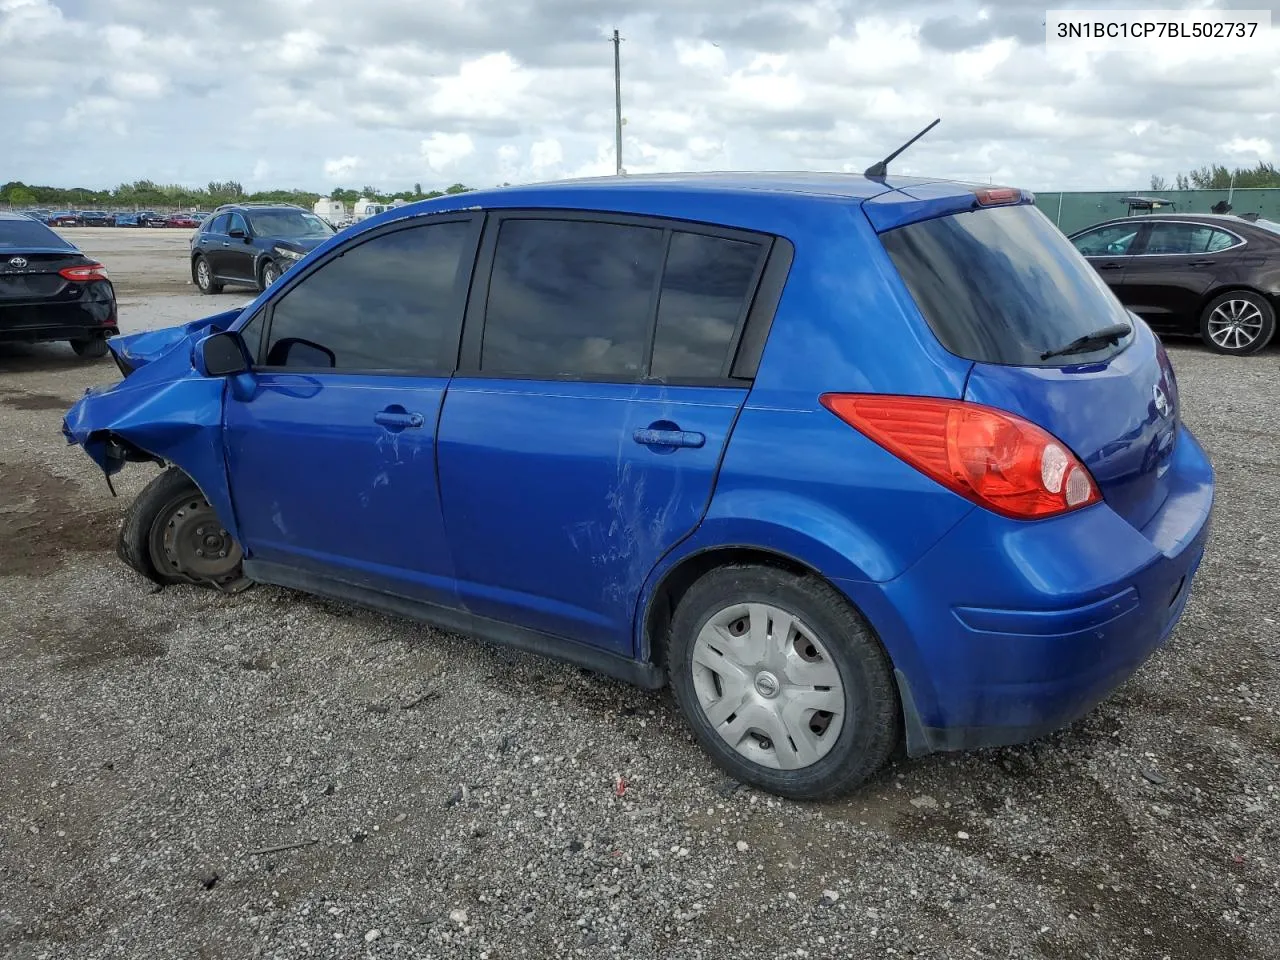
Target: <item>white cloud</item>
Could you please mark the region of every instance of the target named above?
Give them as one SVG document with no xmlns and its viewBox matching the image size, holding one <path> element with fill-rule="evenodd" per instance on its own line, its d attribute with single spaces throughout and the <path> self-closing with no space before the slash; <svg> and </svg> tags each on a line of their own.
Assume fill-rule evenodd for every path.
<svg viewBox="0 0 1280 960">
<path fill-rule="evenodd" d="M 324 162 L 323 168 L 326 179 L 334 181 L 348 177 L 362 166 L 362 159 L 357 156 L 344 156 L 337 159 L 329 159 Z"/>
<path fill-rule="evenodd" d="M 471 136 L 466 133 L 442 133 L 438 132 L 421 141 L 421 152 L 432 169 L 438 171 L 454 166 L 462 160 L 474 153 L 475 148 Z"/>
</svg>

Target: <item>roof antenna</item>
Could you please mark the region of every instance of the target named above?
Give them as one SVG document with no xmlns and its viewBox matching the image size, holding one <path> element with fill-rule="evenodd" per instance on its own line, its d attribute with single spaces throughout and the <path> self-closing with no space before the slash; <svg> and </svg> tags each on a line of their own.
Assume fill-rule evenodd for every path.
<svg viewBox="0 0 1280 960">
<path fill-rule="evenodd" d="M 895 159 L 939 123 L 941 118 L 937 118 L 913 137 L 888 156 L 865 170 L 864 176 L 873 179 L 883 179 L 887 176 L 889 163 Z"/>
</svg>

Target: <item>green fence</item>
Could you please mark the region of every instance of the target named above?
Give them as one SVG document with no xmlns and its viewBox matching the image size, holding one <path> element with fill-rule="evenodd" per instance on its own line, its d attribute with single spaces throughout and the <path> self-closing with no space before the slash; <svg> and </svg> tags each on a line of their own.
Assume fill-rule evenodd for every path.
<svg viewBox="0 0 1280 960">
<path fill-rule="evenodd" d="M 1280 188 L 1248 188 L 1231 191 L 1222 190 L 1155 191 L 1147 190 L 1096 192 L 1036 192 L 1036 205 L 1065 232 L 1069 234 L 1097 222 L 1127 214 L 1127 206 L 1120 201 L 1125 197 L 1138 195 L 1172 200 L 1176 205 L 1176 212 L 1195 213 L 1209 213 L 1216 203 L 1230 199 L 1231 214 L 1257 213 L 1263 218 L 1280 222 Z M 1172 212 L 1166 207 L 1163 212 Z"/>
</svg>

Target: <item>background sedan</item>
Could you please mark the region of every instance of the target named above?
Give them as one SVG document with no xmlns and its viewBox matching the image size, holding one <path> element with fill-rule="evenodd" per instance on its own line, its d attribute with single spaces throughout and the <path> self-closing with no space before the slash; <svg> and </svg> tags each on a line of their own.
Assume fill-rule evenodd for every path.
<svg viewBox="0 0 1280 960">
<path fill-rule="evenodd" d="M 1213 351 L 1245 356 L 1263 349 L 1273 338 L 1280 301 L 1280 225 L 1263 219 L 1248 220 L 1230 215 L 1194 214 L 1156 214 L 1118 219 L 1097 224 L 1070 236 L 1074 245 L 1086 257 L 1126 307 L 1146 320 L 1157 333 L 1199 336 Z"/>
</svg>

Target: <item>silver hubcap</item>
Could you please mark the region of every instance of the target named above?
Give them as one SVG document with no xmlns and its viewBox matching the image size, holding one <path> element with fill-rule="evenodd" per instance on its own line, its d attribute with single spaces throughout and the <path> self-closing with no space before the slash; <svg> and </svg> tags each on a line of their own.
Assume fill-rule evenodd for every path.
<svg viewBox="0 0 1280 960">
<path fill-rule="evenodd" d="M 274 284 L 278 278 L 278 272 L 274 266 L 267 266 L 264 270 L 264 286 L 268 287 Z"/>
<path fill-rule="evenodd" d="M 198 282 L 201 287 L 208 287 L 211 278 L 209 266 L 206 261 L 201 260 L 197 267 L 197 274 Z"/>
<path fill-rule="evenodd" d="M 844 688 L 838 670 L 819 637 L 796 617 L 768 603 L 733 604 L 712 616 L 702 628 L 693 646 L 693 686 L 707 721 L 736 752 L 752 762 L 775 769 L 792 770 L 808 767 L 822 759 L 838 741 L 845 714 Z"/>
<path fill-rule="evenodd" d="M 1208 324 L 1208 335 L 1218 346 L 1229 349 L 1239 349 L 1251 345 L 1261 334 L 1263 326 L 1263 313 L 1257 305 L 1247 300 L 1238 300 L 1232 299 L 1221 304 L 1212 311 Z"/>
</svg>

